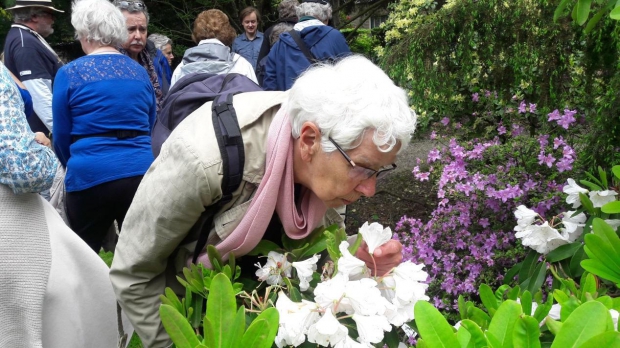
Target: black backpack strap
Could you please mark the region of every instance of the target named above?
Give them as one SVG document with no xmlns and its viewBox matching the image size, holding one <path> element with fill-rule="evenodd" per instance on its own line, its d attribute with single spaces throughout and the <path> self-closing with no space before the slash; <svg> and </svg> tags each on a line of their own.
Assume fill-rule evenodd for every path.
<svg viewBox="0 0 620 348">
<path fill-rule="evenodd" d="M 302 52 L 311 63 L 315 63 L 320 61 L 311 53 L 311 52 L 297 31 L 293 29 L 293 30 L 288 31 L 288 32 Z"/>
<path fill-rule="evenodd" d="M 242 137 L 235 110 L 232 103 L 233 97 L 232 93 L 223 95 L 218 95 L 212 103 L 212 112 L 213 124 L 222 160 L 223 175 L 222 184 L 222 198 L 213 206 L 207 207 L 197 222 L 191 229 L 198 228 L 199 235 L 195 249 L 192 262 L 196 263 L 198 257 L 206 245 L 209 232 L 213 223 L 214 214 L 218 211 L 232 199 L 232 193 L 238 188 L 242 181 L 245 156 Z"/>
</svg>

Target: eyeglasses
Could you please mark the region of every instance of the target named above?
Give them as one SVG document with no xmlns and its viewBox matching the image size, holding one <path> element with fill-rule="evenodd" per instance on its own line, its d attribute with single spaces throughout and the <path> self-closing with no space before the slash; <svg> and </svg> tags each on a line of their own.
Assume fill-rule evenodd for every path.
<svg viewBox="0 0 620 348">
<path fill-rule="evenodd" d="M 38 17 L 45 17 L 47 16 L 51 18 L 54 18 L 54 14 L 49 12 L 40 12 L 35 15 Z"/>
<path fill-rule="evenodd" d="M 370 178 L 375 175 L 380 179 L 386 176 L 390 172 L 396 169 L 398 165 L 394 164 L 394 163 L 386 167 L 376 170 L 357 165 L 355 163 L 337 143 L 329 136 L 329 141 L 334 145 L 352 167 L 350 171 L 350 177 L 353 179 L 360 179 L 365 180 Z"/>
<path fill-rule="evenodd" d="M 121 9 L 126 9 L 130 7 L 134 7 L 138 9 L 144 9 L 146 8 L 145 4 L 141 2 L 129 1 L 121 1 L 119 2 L 118 3 L 118 7 Z"/>
</svg>

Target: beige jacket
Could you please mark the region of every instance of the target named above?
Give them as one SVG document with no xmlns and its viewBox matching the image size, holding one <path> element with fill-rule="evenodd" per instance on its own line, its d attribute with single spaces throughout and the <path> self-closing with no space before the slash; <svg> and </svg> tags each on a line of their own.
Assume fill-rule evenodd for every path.
<svg viewBox="0 0 620 348">
<path fill-rule="evenodd" d="M 220 153 L 212 125 L 211 103 L 207 103 L 193 113 L 177 127 L 164 144 L 160 154 L 145 175 L 125 219 L 110 273 L 110 277 L 120 305 L 132 322 L 145 347 L 168 347 L 171 342 L 164 330 L 158 313 L 160 302 L 159 297 L 168 285 L 180 294 L 186 293 L 174 277 L 180 274 L 195 245 L 196 238 L 186 235 L 205 208 L 220 199 L 222 171 Z M 245 154 L 243 181 L 229 204 L 216 214 L 214 221 L 215 225 L 209 236 L 209 244 L 216 244 L 230 234 L 240 222 L 248 207 L 252 196 L 260 183 L 264 173 L 266 146 L 269 127 L 280 106 L 287 98 L 287 92 L 252 92 L 234 96 L 234 103 L 244 142 Z M 324 224 L 342 223 L 341 217 L 333 210 L 328 210 Z"/>
</svg>

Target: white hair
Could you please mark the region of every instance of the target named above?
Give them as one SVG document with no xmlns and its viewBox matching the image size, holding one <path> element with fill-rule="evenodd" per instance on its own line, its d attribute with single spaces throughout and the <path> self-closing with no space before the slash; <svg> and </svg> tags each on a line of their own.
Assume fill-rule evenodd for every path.
<svg viewBox="0 0 620 348">
<path fill-rule="evenodd" d="M 310 16 L 315 18 L 321 21 L 326 22 L 332 17 L 332 8 L 330 4 L 322 4 L 314 2 L 305 2 L 300 4 L 296 7 L 296 11 L 297 17 L 301 19 L 304 16 Z"/>
<path fill-rule="evenodd" d="M 162 50 L 165 46 L 169 44 L 172 45 L 172 40 L 163 34 L 154 33 L 148 36 L 148 40 L 150 40 L 154 43 L 156 48 L 160 50 Z"/>
<path fill-rule="evenodd" d="M 31 21 L 32 17 L 38 14 L 45 12 L 45 7 L 25 7 L 23 8 L 17 8 L 10 11 L 12 13 L 13 19 L 16 23 L 27 23 Z"/>
<path fill-rule="evenodd" d="M 128 35 L 125 22 L 125 18 L 119 9 L 107 0 L 76 0 L 72 6 L 72 10 L 71 23 L 75 29 L 77 39 L 84 38 L 89 41 L 97 42 L 105 46 L 119 46 L 127 41 Z"/>
<path fill-rule="evenodd" d="M 330 152 L 337 150 L 328 138 L 330 137 L 345 150 L 353 149 L 361 144 L 361 140 L 366 130 L 374 130 L 373 142 L 381 152 L 389 152 L 400 142 L 401 150 L 407 146 L 415 129 L 416 121 L 416 114 L 409 106 L 405 91 L 397 86 L 393 82 L 384 72 L 365 57 L 357 55 L 352 55 L 334 64 L 321 63 L 312 67 L 300 76 L 289 91 L 287 111 L 291 118 L 293 138 L 299 138 L 303 122 L 312 122 L 320 129 L 322 137 L 321 144 L 324 152 Z"/>
</svg>

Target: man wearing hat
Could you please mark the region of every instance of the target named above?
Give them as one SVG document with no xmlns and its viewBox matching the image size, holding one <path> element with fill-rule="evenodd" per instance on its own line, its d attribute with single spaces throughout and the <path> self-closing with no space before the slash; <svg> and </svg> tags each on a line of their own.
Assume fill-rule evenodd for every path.
<svg viewBox="0 0 620 348">
<path fill-rule="evenodd" d="M 271 49 L 268 55 L 265 70 L 265 75 L 262 86 L 266 90 L 286 91 L 291 88 L 295 79 L 313 63 L 319 61 L 336 60 L 350 54 L 350 50 L 343 35 L 337 30 L 327 25 L 332 15 L 331 5 L 325 0 L 306 0 L 295 8 L 299 22 L 294 26 L 293 31 L 281 34 L 280 39 Z M 295 33 L 297 37 L 293 37 L 290 33 Z M 305 48 L 309 54 L 303 53 Z"/>
<path fill-rule="evenodd" d="M 52 84 L 57 71 L 62 65 L 61 60 L 44 38 L 53 33 L 54 12 L 62 13 L 64 12 L 53 7 L 51 0 L 17 0 L 15 6 L 6 9 L 12 13 L 14 22 L 5 40 L 4 53 L 5 64 L 8 69 L 23 82 L 32 96 L 34 109 L 37 116 L 28 120 L 33 132 L 41 131 L 47 134 L 52 131 Z"/>
</svg>

